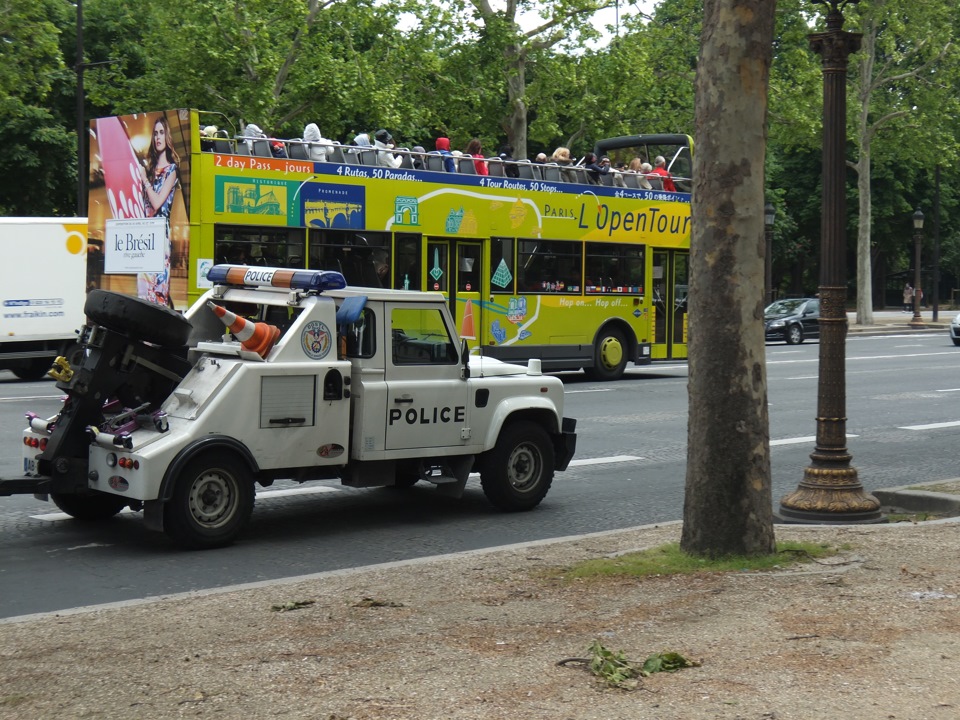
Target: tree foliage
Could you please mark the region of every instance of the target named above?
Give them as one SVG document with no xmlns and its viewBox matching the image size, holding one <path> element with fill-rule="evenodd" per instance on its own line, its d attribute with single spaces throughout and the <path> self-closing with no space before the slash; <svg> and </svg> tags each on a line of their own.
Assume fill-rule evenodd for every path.
<svg viewBox="0 0 960 720">
<path fill-rule="evenodd" d="M 60 27 L 69 8 L 54 0 L 5 0 L 0 6 L 0 41 L 4 49 L 0 63 L 0 134 L 3 138 L 5 151 L 0 154 L 0 215 L 72 215 L 76 191 L 75 134 L 51 101 L 55 92 L 65 84 L 70 72 L 65 66 L 60 47 Z"/>
</svg>

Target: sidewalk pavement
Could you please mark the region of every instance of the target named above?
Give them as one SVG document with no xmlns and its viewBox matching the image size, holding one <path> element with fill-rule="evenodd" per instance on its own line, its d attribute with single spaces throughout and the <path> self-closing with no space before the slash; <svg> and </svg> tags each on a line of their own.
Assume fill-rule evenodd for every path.
<svg viewBox="0 0 960 720">
<path fill-rule="evenodd" d="M 899 310 L 888 310 L 873 311 L 872 324 L 866 325 L 857 324 L 857 312 L 848 310 L 848 333 L 865 335 L 898 332 L 947 333 L 952 319 L 958 313 L 955 309 L 941 307 L 938 312 L 938 319 L 935 323 L 932 319 L 932 309 L 926 308 L 921 311 L 921 322 L 916 325 L 912 323 L 913 317 L 912 313 Z"/>
</svg>

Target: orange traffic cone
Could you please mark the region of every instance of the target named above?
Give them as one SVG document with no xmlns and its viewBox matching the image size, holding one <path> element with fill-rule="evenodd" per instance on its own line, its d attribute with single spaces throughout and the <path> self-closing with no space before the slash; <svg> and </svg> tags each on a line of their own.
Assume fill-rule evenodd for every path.
<svg viewBox="0 0 960 720">
<path fill-rule="evenodd" d="M 463 314 L 461 338 L 466 339 L 476 339 L 474 323 L 472 301 L 471 299 L 467 299 Z"/>
<path fill-rule="evenodd" d="M 254 352 L 265 358 L 280 336 L 280 329 L 267 323 L 250 321 L 209 301 L 207 305 L 227 327 L 230 332 L 240 341 L 243 348 L 249 351 Z"/>
</svg>

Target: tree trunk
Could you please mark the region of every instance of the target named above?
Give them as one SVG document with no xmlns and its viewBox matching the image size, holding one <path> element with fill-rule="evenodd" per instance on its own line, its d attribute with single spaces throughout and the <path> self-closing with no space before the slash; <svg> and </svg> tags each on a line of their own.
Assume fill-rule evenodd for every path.
<svg viewBox="0 0 960 720">
<path fill-rule="evenodd" d="M 765 0 L 706 0 L 696 83 L 694 182 L 692 210 L 693 230 L 691 249 L 688 452 L 681 547 L 687 553 L 712 557 L 734 554 L 758 555 L 774 552 L 763 315 L 764 301 L 764 173 L 767 95 L 776 3 Z"/>
<path fill-rule="evenodd" d="M 873 325 L 873 296 L 871 243 L 872 211 L 870 184 L 871 165 L 869 140 L 861 135 L 858 168 L 859 219 L 857 237 L 856 309 L 857 325 Z"/>
<path fill-rule="evenodd" d="M 858 94 L 858 124 L 857 128 L 858 148 L 858 159 L 856 165 L 858 176 L 858 209 L 859 215 L 856 250 L 857 265 L 856 280 L 856 309 L 857 325 L 873 325 L 871 242 L 872 231 L 871 154 L 873 129 L 870 125 L 870 103 L 876 35 L 868 31 L 863 35 Z"/>
<path fill-rule="evenodd" d="M 513 157 L 518 159 L 527 158 L 527 124 L 528 116 L 526 100 L 526 52 L 518 43 L 509 47 L 505 54 L 508 61 L 507 73 L 508 117 L 507 139 L 514 149 Z"/>
</svg>

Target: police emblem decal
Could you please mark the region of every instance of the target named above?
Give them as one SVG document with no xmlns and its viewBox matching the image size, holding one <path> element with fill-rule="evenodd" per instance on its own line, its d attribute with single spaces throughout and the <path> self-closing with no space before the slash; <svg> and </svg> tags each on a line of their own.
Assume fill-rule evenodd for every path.
<svg viewBox="0 0 960 720">
<path fill-rule="evenodd" d="M 332 336 L 328 327 L 322 321 L 311 321 L 306 325 L 301 334 L 301 346 L 305 354 L 310 358 L 316 360 L 320 360 L 327 356 L 332 345 Z"/>
</svg>

